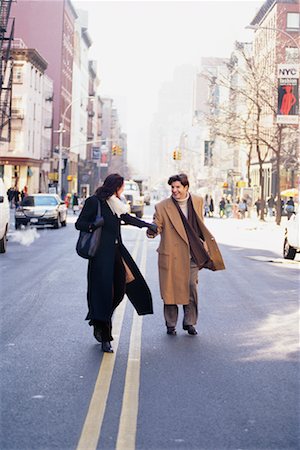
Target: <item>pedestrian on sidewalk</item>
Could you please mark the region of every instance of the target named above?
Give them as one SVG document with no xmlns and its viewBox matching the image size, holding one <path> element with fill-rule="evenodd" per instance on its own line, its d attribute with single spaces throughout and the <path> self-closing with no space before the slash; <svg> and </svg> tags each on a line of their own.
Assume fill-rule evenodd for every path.
<svg viewBox="0 0 300 450">
<path fill-rule="evenodd" d="M 257 215 L 258 218 L 260 216 L 261 204 L 261 200 L 262 199 L 258 198 L 255 203 L 255 204 Z"/>
<path fill-rule="evenodd" d="M 15 207 L 16 209 L 19 205 L 20 201 L 20 192 L 18 187 L 16 186 L 14 190 L 14 197 L 13 199 Z"/>
<path fill-rule="evenodd" d="M 238 205 L 239 219 L 244 219 L 246 214 L 247 209 L 247 205 L 245 200 L 243 199 L 238 199 Z"/>
<path fill-rule="evenodd" d="M 271 217 L 275 216 L 274 215 L 275 200 L 273 195 L 271 195 L 267 201 L 268 211 L 268 215 Z"/>
<path fill-rule="evenodd" d="M 295 205 L 294 202 L 293 197 L 289 197 L 289 199 L 286 203 L 286 207 L 287 215 L 288 221 L 292 215 L 293 214 L 295 209 Z"/>
<path fill-rule="evenodd" d="M 79 209 L 79 201 L 77 193 L 74 193 L 72 197 L 72 206 L 73 214 L 76 215 L 76 213 Z"/>
<path fill-rule="evenodd" d="M 102 186 L 97 189 L 94 195 L 86 199 L 82 210 L 75 225 L 77 230 L 86 231 L 93 231 L 97 225 L 95 223 L 99 201 L 101 206 L 101 212 L 104 222 L 102 229 L 100 245 L 95 257 L 89 260 L 87 277 L 88 281 L 87 297 L 88 307 L 88 313 L 86 319 L 94 329 L 94 336 L 97 341 L 102 343 L 102 351 L 110 353 L 114 352 L 110 343 L 113 339 L 112 334 L 112 316 L 115 309 L 120 303 L 126 293 L 131 302 L 139 315 L 153 314 L 152 299 L 151 294 L 147 284 L 134 261 L 125 247 L 122 241 L 120 226 L 122 221 L 128 224 L 141 228 L 146 227 L 155 232 L 156 226 L 134 217 L 127 213 L 126 205 L 119 199 L 124 189 L 124 178 L 118 174 L 111 174 L 105 180 Z"/>
<path fill-rule="evenodd" d="M 224 197 L 222 197 L 219 203 L 219 214 L 220 218 L 223 218 L 225 214 L 225 201 Z"/>
<path fill-rule="evenodd" d="M 168 335 L 176 335 L 176 328 L 178 317 L 178 305 L 183 305 L 183 329 L 191 335 L 196 335 L 197 331 L 195 327 L 198 317 L 198 270 L 205 268 L 215 271 L 225 269 L 221 254 L 215 240 L 203 223 L 203 198 L 189 193 L 189 182 L 186 174 L 180 174 L 169 177 L 168 183 L 171 188 L 171 196 L 155 205 L 154 222 L 157 226 L 157 232 L 147 230 L 147 237 L 152 238 L 160 234 L 161 240 L 158 249 L 158 260 L 160 287 L 161 296 L 164 303 L 164 316 Z"/>
<path fill-rule="evenodd" d="M 13 207 L 13 203 L 14 197 L 15 193 L 14 195 L 15 190 L 14 187 L 10 187 L 7 191 L 7 195 L 11 210 Z"/>
<path fill-rule="evenodd" d="M 210 198 L 209 209 L 209 217 L 213 217 L 214 209 L 214 202 L 212 197 Z"/>
</svg>

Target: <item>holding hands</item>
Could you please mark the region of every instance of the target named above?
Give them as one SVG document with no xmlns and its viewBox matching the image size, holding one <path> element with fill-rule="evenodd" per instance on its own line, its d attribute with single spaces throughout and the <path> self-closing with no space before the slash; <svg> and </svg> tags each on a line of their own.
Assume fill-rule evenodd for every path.
<svg viewBox="0 0 300 450">
<path fill-rule="evenodd" d="M 146 234 L 148 238 L 154 238 L 158 233 L 158 228 L 156 224 L 154 223 L 150 223 L 152 224 L 149 224 Z"/>
</svg>

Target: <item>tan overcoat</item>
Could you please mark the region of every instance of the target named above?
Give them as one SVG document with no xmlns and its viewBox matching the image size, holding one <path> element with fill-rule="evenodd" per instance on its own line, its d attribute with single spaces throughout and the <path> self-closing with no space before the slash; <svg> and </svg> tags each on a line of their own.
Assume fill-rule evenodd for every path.
<svg viewBox="0 0 300 450">
<path fill-rule="evenodd" d="M 189 283 L 190 257 L 189 242 L 182 220 L 176 207 L 170 197 L 155 205 L 154 221 L 158 227 L 158 232 L 161 236 L 160 244 L 157 250 L 159 255 L 158 260 L 160 288 L 161 296 L 165 304 L 189 304 Z M 224 263 L 218 246 L 214 238 L 203 223 L 203 198 L 190 194 L 195 212 L 210 256 L 214 263 L 215 270 L 221 270 L 225 269 Z"/>
</svg>

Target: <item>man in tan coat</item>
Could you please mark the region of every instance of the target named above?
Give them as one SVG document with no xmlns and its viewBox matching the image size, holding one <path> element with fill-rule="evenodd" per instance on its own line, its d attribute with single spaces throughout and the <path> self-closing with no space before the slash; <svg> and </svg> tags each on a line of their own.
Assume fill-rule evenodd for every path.
<svg viewBox="0 0 300 450">
<path fill-rule="evenodd" d="M 157 233 L 147 230 L 147 236 L 153 239 L 156 235 L 161 234 L 161 239 L 158 251 L 159 280 L 161 296 L 164 302 L 164 315 L 168 335 L 176 335 L 176 327 L 178 316 L 178 305 L 183 305 L 184 314 L 183 327 L 190 335 L 197 335 L 196 326 L 198 315 L 198 294 L 197 290 L 198 278 L 198 271 L 204 267 L 214 271 L 226 269 L 216 241 L 205 226 L 203 222 L 203 198 L 189 193 L 189 182 L 186 174 L 178 174 L 169 178 L 168 183 L 171 187 L 172 196 L 155 205 L 154 222 L 157 226 Z"/>
</svg>

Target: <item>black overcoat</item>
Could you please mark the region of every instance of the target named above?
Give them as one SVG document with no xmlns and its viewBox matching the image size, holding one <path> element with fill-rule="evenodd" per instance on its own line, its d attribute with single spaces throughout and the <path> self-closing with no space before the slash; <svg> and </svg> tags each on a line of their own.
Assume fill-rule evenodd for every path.
<svg viewBox="0 0 300 450">
<path fill-rule="evenodd" d="M 122 221 L 111 210 L 106 201 L 101 200 L 101 205 L 102 215 L 104 219 L 104 224 L 102 228 L 101 240 L 99 248 L 95 257 L 88 262 L 88 288 L 87 292 L 88 310 L 87 320 L 91 320 L 110 321 L 113 311 L 113 296 L 116 291 L 126 293 L 130 301 L 139 315 L 153 314 L 152 297 L 149 288 L 146 282 L 134 261 L 122 242 L 120 225 Z M 95 220 L 97 214 L 98 204 L 98 198 L 94 195 L 87 199 L 75 225 L 78 230 L 85 231 L 89 231 L 89 227 Z M 125 270 L 123 265 L 123 271 L 118 271 L 119 276 L 116 279 L 116 259 L 120 260 L 120 254 L 134 276 L 134 280 L 125 285 Z M 124 213 L 121 217 L 123 222 L 136 226 L 140 228 L 145 227 L 147 224 L 143 221 Z"/>
</svg>

